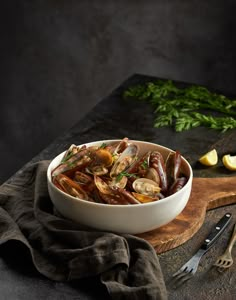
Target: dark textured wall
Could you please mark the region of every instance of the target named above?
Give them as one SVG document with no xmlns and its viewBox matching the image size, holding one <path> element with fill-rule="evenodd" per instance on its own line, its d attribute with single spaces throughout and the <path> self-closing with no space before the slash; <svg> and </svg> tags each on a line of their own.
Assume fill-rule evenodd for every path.
<svg viewBox="0 0 236 300">
<path fill-rule="evenodd" d="M 9 1 L 1 1 L 1 16 L 0 97 L 1 101 L 0 120 L 1 132 L 0 147 L 1 161 L 0 182 L 4 180 L 38 152 L 63 131 L 70 127 L 100 100 L 121 82 L 134 73 L 141 73 L 179 80 L 188 81 L 208 85 L 226 92 L 235 93 L 236 46 L 235 27 L 236 23 L 234 1 L 209 0 L 205 1 L 186 0 L 181 1 L 173 0 L 140 1 L 110 0 L 85 1 L 73 0 Z"/>
</svg>

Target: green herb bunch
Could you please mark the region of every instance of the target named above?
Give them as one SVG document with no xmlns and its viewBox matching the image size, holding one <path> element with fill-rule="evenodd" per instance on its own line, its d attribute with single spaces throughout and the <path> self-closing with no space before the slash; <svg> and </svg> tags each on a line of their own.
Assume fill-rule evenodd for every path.
<svg viewBox="0 0 236 300">
<path fill-rule="evenodd" d="M 173 126 L 177 132 L 179 132 L 200 126 L 203 126 L 223 131 L 234 128 L 236 128 L 236 100 L 230 99 L 223 95 L 211 92 L 205 87 L 194 85 L 182 88 L 179 87 L 170 80 L 159 80 L 155 82 L 149 82 L 145 84 L 137 85 L 128 88 L 124 93 L 124 98 L 131 98 L 148 102 L 152 104 L 154 108 L 155 118 L 154 127 Z"/>
</svg>

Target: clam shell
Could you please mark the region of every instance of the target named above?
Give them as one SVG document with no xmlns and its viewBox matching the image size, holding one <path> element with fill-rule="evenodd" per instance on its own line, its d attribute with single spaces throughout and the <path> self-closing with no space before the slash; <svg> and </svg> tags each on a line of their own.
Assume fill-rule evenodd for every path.
<svg viewBox="0 0 236 300">
<path fill-rule="evenodd" d="M 154 181 L 150 179 L 144 178 L 138 178 L 140 179 L 136 179 L 133 183 L 132 186 L 135 192 L 152 197 L 154 197 L 159 193 L 161 189 L 158 184 Z"/>
<path fill-rule="evenodd" d="M 93 156 L 91 165 L 94 166 L 103 166 L 107 167 L 111 166 L 113 162 L 113 158 L 111 153 L 108 150 L 101 148 L 97 150 L 91 155 Z"/>
<path fill-rule="evenodd" d="M 138 193 L 132 192 L 133 195 L 139 202 L 144 203 L 152 202 L 158 200 L 160 199 L 157 197 L 153 197 L 146 195 Z"/>
<path fill-rule="evenodd" d="M 138 154 L 138 146 L 134 144 L 130 144 L 121 154 L 113 166 L 110 172 L 110 176 L 111 178 L 115 177 L 122 172 L 128 169 L 132 163 L 133 163 L 136 158 Z"/>
<path fill-rule="evenodd" d="M 147 172 L 146 173 L 145 178 L 152 180 L 158 184 L 159 186 L 160 184 L 160 178 L 157 171 L 155 170 L 157 169 L 152 168 L 148 168 Z"/>
</svg>

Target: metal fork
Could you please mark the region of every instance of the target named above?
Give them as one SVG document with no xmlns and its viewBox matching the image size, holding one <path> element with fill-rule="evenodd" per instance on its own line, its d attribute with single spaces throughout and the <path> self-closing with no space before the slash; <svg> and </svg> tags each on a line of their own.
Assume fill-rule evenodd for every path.
<svg viewBox="0 0 236 300">
<path fill-rule="evenodd" d="M 214 265 L 220 268 L 228 268 L 233 264 L 233 260 L 231 252 L 235 242 L 236 242 L 236 225 L 235 223 L 231 238 L 227 247 L 225 251 L 217 260 Z"/>
<path fill-rule="evenodd" d="M 194 256 L 186 263 L 176 272 L 172 275 L 172 279 L 171 284 L 173 288 L 177 288 L 192 277 L 196 272 L 201 258 L 210 248 L 223 232 L 228 224 L 231 218 L 232 217 L 230 213 L 226 213 L 214 227 L 207 238 L 206 238 L 201 246 Z"/>
</svg>

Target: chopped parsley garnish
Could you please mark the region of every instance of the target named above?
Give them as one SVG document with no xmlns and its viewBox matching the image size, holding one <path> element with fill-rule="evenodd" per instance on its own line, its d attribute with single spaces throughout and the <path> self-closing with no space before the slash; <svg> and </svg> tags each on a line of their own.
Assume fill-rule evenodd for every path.
<svg viewBox="0 0 236 300">
<path fill-rule="evenodd" d="M 148 167 L 148 160 L 146 159 L 142 162 L 141 166 L 143 169 L 147 169 Z"/>
<path fill-rule="evenodd" d="M 119 173 L 116 178 L 116 181 L 120 181 L 121 180 L 123 176 L 130 177 L 138 178 L 138 176 L 134 173 L 129 173 L 124 171 L 120 173 Z"/>
<path fill-rule="evenodd" d="M 106 143 L 102 143 L 99 148 L 104 148 L 108 145 Z"/>
</svg>

